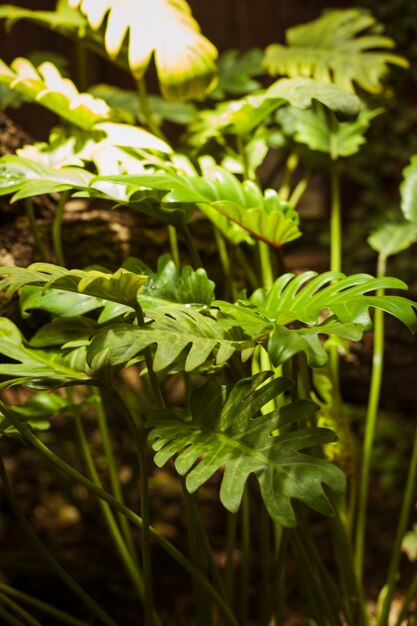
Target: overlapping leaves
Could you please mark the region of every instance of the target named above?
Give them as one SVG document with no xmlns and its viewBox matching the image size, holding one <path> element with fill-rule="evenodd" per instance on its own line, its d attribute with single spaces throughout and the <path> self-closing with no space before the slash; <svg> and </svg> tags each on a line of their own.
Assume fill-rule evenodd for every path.
<svg viewBox="0 0 417 626">
<path fill-rule="evenodd" d="M 405 59 L 389 51 L 394 45 L 393 39 L 379 34 L 379 26 L 374 17 L 361 9 L 352 8 L 344 10 L 329 11 L 316 20 L 289 29 L 286 34 L 287 45 L 273 44 L 267 47 L 263 64 L 271 75 L 298 76 L 311 76 L 322 82 L 333 82 L 348 91 L 353 92 L 356 85 L 371 93 L 380 93 L 383 88 L 383 79 L 388 70 L 388 63 L 406 68 L 409 64 Z"/>
<path fill-rule="evenodd" d="M 333 441 L 335 437 L 331 430 L 314 428 L 292 428 L 299 421 L 310 419 L 316 408 L 316 404 L 305 400 L 297 401 L 267 415 L 259 415 L 263 406 L 287 390 L 293 382 L 284 378 L 274 379 L 261 386 L 271 374 L 267 372 L 262 372 L 252 377 L 240 380 L 225 398 L 225 391 L 213 378 L 191 395 L 191 418 L 185 421 L 171 411 L 160 411 L 150 419 L 149 424 L 152 428 L 149 435 L 155 454 L 155 463 L 160 467 L 176 455 L 175 465 L 178 472 L 185 477 L 187 489 L 192 493 L 206 482 L 220 467 L 224 468 L 219 496 L 223 504 L 230 512 L 237 512 L 248 476 L 253 473 L 258 481 L 265 504 L 273 520 L 286 526 L 294 526 L 296 522 L 291 500 L 299 500 L 323 514 L 331 514 L 332 509 L 323 487 L 324 484 L 337 493 L 344 491 L 344 476 L 338 468 L 301 450 Z M 277 427 L 281 432 L 276 434 Z"/>
<path fill-rule="evenodd" d="M 286 274 L 277 279 L 269 292 L 262 289 L 256 290 L 249 300 L 241 301 L 236 305 L 219 302 L 218 307 L 229 317 L 235 318 L 235 323 L 252 337 L 258 340 L 268 341 L 268 352 L 274 366 L 284 362 L 299 352 L 305 351 L 310 366 L 320 367 L 327 363 L 328 356 L 319 339 L 320 335 L 334 336 L 357 341 L 361 338 L 363 331 L 371 327 L 370 308 L 378 308 L 396 317 L 414 333 L 417 329 L 416 303 L 403 297 L 383 295 L 369 295 L 369 292 L 384 288 L 407 289 L 406 283 L 394 278 L 375 278 L 366 274 L 358 274 L 348 277 L 341 273 L 326 272 L 318 276 L 316 272 L 305 272 L 297 276 Z M 234 323 L 230 320 L 223 320 L 227 327 Z"/>
</svg>

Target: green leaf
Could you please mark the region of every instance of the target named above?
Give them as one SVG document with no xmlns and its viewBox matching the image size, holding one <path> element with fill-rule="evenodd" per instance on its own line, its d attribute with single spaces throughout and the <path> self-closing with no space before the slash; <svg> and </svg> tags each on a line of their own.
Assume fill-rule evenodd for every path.
<svg viewBox="0 0 417 626">
<path fill-rule="evenodd" d="M 322 82 L 333 82 L 347 91 L 354 92 L 355 85 L 371 93 L 381 93 L 383 89 L 383 80 L 388 70 L 388 64 L 408 68 L 408 62 L 402 57 L 387 51 L 394 47 L 394 40 L 379 34 L 380 26 L 372 15 L 359 8 L 330 11 L 313 21 L 289 29 L 286 33 L 286 46 L 275 44 L 268 46 L 265 51 L 264 66 L 272 76 L 281 75 L 293 77 L 302 75 L 312 77 Z"/>
<path fill-rule="evenodd" d="M 71 355 L 66 355 L 59 351 L 47 350 L 40 350 L 29 347 L 15 324 L 6 318 L 0 318 L 0 354 L 6 357 L 7 361 L 0 364 L 0 375 L 10 378 L 10 384 L 17 380 L 29 387 L 37 388 L 42 387 L 53 388 L 77 381 L 80 384 L 92 379 L 84 361 L 84 368 L 79 369 L 73 366 Z"/>
<path fill-rule="evenodd" d="M 105 84 L 99 84 L 89 88 L 89 93 L 105 101 L 116 114 L 120 116 L 122 120 L 132 124 L 137 120 L 142 124 L 146 124 L 146 118 L 142 111 L 138 93 L 132 90 L 123 89 L 113 86 Z M 192 103 L 180 102 L 168 102 L 157 95 L 149 94 L 147 97 L 149 105 L 156 123 L 159 124 L 164 120 L 183 125 L 189 124 L 195 116 L 197 111 L 196 107 Z"/>
<path fill-rule="evenodd" d="M 275 522 L 287 526 L 297 525 L 291 501 L 299 500 L 323 514 L 331 515 L 332 508 L 323 488 L 324 484 L 337 493 L 343 492 L 345 485 L 344 476 L 338 468 L 301 450 L 333 441 L 335 436 L 328 429 L 306 428 L 288 430 L 287 426 L 310 418 L 316 409 L 316 405 L 306 400 L 297 401 L 267 415 L 260 415 L 261 408 L 293 385 L 289 379 L 279 378 L 260 386 L 272 373 L 262 372 L 252 377 L 240 380 L 231 390 L 226 400 L 223 399 L 223 391 L 216 381 L 210 380 L 201 388 L 193 391 L 191 405 L 192 414 L 190 421 L 184 421 L 171 411 L 159 411 L 149 421 L 150 430 L 149 438 L 155 452 L 155 463 L 161 467 L 176 454 L 175 465 L 178 472 L 185 477 L 187 491 L 194 492 L 218 470 L 224 466 L 220 491 L 220 498 L 224 506 L 233 513 L 238 510 L 248 476 L 253 473 L 258 480 L 262 496 L 270 515 Z M 272 434 L 278 428 L 283 428 L 279 435 Z"/>
<path fill-rule="evenodd" d="M 85 93 L 79 93 L 73 82 L 67 78 L 63 78 L 54 65 L 48 61 L 43 63 L 36 69 L 29 60 L 22 58 L 16 58 L 9 67 L 0 59 L 0 83 L 16 91 L 31 100 L 37 102 L 78 127 L 88 130 L 96 123 L 109 118 L 110 110 L 105 102 Z"/>
<path fill-rule="evenodd" d="M 263 52 L 257 48 L 253 48 L 244 52 L 234 49 L 225 52 L 219 57 L 218 64 L 219 80 L 214 90 L 210 92 L 209 99 L 221 100 L 226 98 L 226 94 L 243 95 L 260 88 L 261 84 L 252 77 L 264 74 L 264 70 L 262 66 Z"/>
<path fill-rule="evenodd" d="M 66 400 L 56 394 L 39 392 L 22 405 L 9 406 L 9 410 L 34 431 L 43 431 L 49 429 L 51 417 L 61 413 L 67 408 L 68 404 Z M 14 436 L 19 434 L 17 430 L 11 425 L 6 416 L 2 411 L 0 406 L 0 438 L 2 435 L 9 436 Z"/>
<path fill-rule="evenodd" d="M 71 317 L 85 314 L 104 306 L 105 302 L 104 300 L 82 294 L 69 292 L 57 289 L 50 289 L 43 291 L 41 287 L 27 285 L 21 290 L 20 297 L 20 309 L 23 317 L 29 317 L 33 309 L 41 310 L 49 312 L 52 316 L 67 317 Z"/>
<path fill-rule="evenodd" d="M 387 223 L 371 234 L 368 240 L 369 245 L 384 258 L 394 255 L 409 248 L 413 243 L 417 242 L 417 223 L 405 223 L 391 224 Z"/>
<path fill-rule="evenodd" d="M 188 305 L 179 305 L 165 304 L 165 308 L 161 307 L 157 310 L 151 306 L 149 316 L 155 320 L 141 327 L 124 324 L 114 324 L 101 330 L 95 334 L 88 349 L 88 361 L 95 370 L 104 364 L 112 366 L 123 366 L 137 357 L 148 347 L 155 346 L 153 363 L 156 372 L 166 369 L 174 364 L 181 370 L 192 372 L 202 366 L 209 360 L 217 366 L 221 366 L 237 351 L 244 349 L 253 344 L 246 340 L 236 340 L 230 337 L 214 319 L 193 309 Z M 147 318 L 146 298 L 144 298 L 144 311 Z M 185 358 L 184 366 L 178 361 L 179 357 Z"/>
<path fill-rule="evenodd" d="M 400 186 L 401 196 L 401 208 L 405 218 L 412 223 L 417 224 L 417 154 L 411 157 L 410 163 L 403 171 L 403 175 L 404 179 Z"/>
<path fill-rule="evenodd" d="M 61 267 L 47 263 L 34 263 L 27 268 L 13 267 L 0 267 L 0 274 L 6 275 L 0 282 L 0 289 L 7 289 L 8 297 L 18 289 L 26 285 L 43 285 L 44 289 L 51 287 L 84 294 L 122 304 L 133 308 L 137 308 L 139 294 L 147 280 L 147 276 L 138 275 L 121 268 L 112 274 L 94 270 L 87 271 L 79 270 L 67 270 Z"/>
<path fill-rule="evenodd" d="M 118 184 L 128 185 L 131 195 L 135 194 L 135 189 L 142 190 L 146 188 L 165 191 L 163 199 L 164 205 L 196 204 L 234 244 L 248 239 L 248 235 L 277 247 L 295 239 L 301 234 L 298 228 L 298 215 L 289 204 L 280 200 L 278 194 L 273 190 L 267 190 L 263 194 L 257 183 L 247 180 L 242 183 L 232 174 L 223 168 L 210 163 L 205 163 L 203 176 L 183 176 L 175 174 L 158 174 L 138 176 L 98 177 L 91 182 L 93 187 L 102 181 L 108 181 Z M 231 229 L 228 222 L 238 226 Z M 222 219 L 218 219 L 215 214 L 219 214 Z"/>
<path fill-rule="evenodd" d="M 381 113 L 382 109 L 371 110 L 365 109 L 361 110 L 356 120 L 348 122 L 340 122 L 320 104 L 316 103 L 311 110 L 302 110 L 293 108 L 281 109 L 277 115 L 278 120 L 283 122 L 285 133 L 290 133 L 295 141 L 306 145 L 312 150 L 317 150 L 329 154 L 332 159 L 350 156 L 356 153 L 365 142 L 364 134 L 368 130 L 371 120 Z"/>
<path fill-rule="evenodd" d="M 417 523 L 414 523 L 412 529 L 413 530 L 408 531 L 404 536 L 401 546 L 402 551 L 407 555 L 409 561 L 413 562 L 417 561 Z"/>
<path fill-rule="evenodd" d="M 145 302 L 147 296 L 153 298 L 159 298 L 171 302 L 198 305 L 210 305 L 214 298 L 214 282 L 209 279 L 204 268 L 199 268 L 195 270 L 189 266 L 185 266 L 179 271 L 173 261 L 167 256 L 163 256 L 158 259 L 158 264 L 157 271 L 153 272 L 142 262 L 139 259 L 131 258 L 126 259 L 123 265 L 124 268 L 135 273 L 148 276 L 148 280 L 145 284 L 142 293 L 141 302 Z"/>
<path fill-rule="evenodd" d="M 69 5 L 73 8 L 78 8 L 86 17 L 91 28 L 97 32 L 104 24 L 105 33 L 104 38 L 105 49 L 111 58 L 117 57 L 122 50 L 123 44 L 127 41 L 129 67 L 137 79 L 143 78 L 153 54 L 162 93 L 167 100 L 192 98 L 205 93 L 211 87 L 216 76 L 216 67 L 214 61 L 217 56 L 217 49 L 200 32 L 197 22 L 193 19 L 189 5 L 185 0 L 152 0 L 152 3 L 141 3 L 136 0 L 69 0 Z"/>
<path fill-rule="evenodd" d="M 0 160 L 0 196 L 15 193 L 11 201 L 16 201 L 25 198 L 29 198 L 37 195 L 54 193 L 76 189 L 88 189 L 88 183 L 93 178 L 92 174 L 83 169 L 72 167 L 64 167 L 60 169 L 55 169 L 16 155 L 5 155 Z"/>
</svg>

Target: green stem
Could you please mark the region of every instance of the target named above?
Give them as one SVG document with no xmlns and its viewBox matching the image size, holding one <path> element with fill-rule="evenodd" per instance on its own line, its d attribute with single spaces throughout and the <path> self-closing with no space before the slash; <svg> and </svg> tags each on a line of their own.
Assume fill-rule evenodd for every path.
<svg viewBox="0 0 417 626">
<path fill-rule="evenodd" d="M 234 555 L 236 546 L 237 514 L 233 513 L 227 512 L 226 549 L 226 561 L 224 579 L 225 577 L 225 582 L 226 596 L 230 606 L 233 606 L 234 592 Z"/>
<path fill-rule="evenodd" d="M 125 515 L 134 525 L 143 530 L 143 519 L 110 494 L 81 474 L 62 460 L 40 441 L 28 427 L 20 421 L 4 402 L 0 400 L 0 410 L 25 440 L 42 454 L 51 463 L 72 479 L 80 483 L 89 491 L 110 504 L 115 510 Z M 164 537 L 150 526 L 151 537 L 178 563 L 193 577 L 197 578 L 213 600 L 221 610 L 227 624 L 234 626 L 239 626 L 228 605 L 206 578 L 202 577 L 198 569 L 174 546 Z"/>
<path fill-rule="evenodd" d="M 234 249 L 236 257 L 237 262 L 243 269 L 245 275 L 252 289 L 257 289 L 260 285 L 259 279 L 248 261 L 244 252 L 241 247 L 242 246 L 237 245 Z"/>
<path fill-rule="evenodd" d="M 115 462 L 107 420 L 101 396 L 99 390 L 93 390 L 92 395 L 95 401 L 98 426 L 102 437 L 102 441 L 113 495 L 120 501 L 124 501 L 121 487 L 117 472 L 117 468 Z M 129 526 L 127 519 L 122 515 L 118 513 L 119 522 L 125 542 L 129 549 L 132 558 L 138 570 L 139 566 L 136 556 L 136 552 Z"/>
<path fill-rule="evenodd" d="M 5 606 L 15 613 L 16 616 L 21 618 L 24 622 L 30 626 L 42 626 L 40 622 L 31 616 L 27 611 L 23 609 L 6 595 L 0 592 L 0 604 Z"/>
<path fill-rule="evenodd" d="M 155 402 L 157 407 L 161 409 L 165 408 L 165 402 L 159 383 L 158 378 L 154 370 L 153 365 L 152 355 L 150 349 L 146 348 L 144 351 L 144 355 L 149 379 L 154 397 Z M 138 303 L 135 309 L 135 311 L 139 327 L 144 325 L 144 318 L 142 309 Z M 143 444 L 139 441 L 140 445 Z"/>
<path fill-rule="evenodd" d="M 308 173 L 299 181 L 294 189 L 288 199 L 288 203 L 295 209 L 307 189 L 311 179 L 311 173 Z"/>
<path fill-rule="evenodd" d="M 63 218 L 65 207 L 67 201 L 69 196 L 69 192 L 67 191 L 62 193 L 61 193 L 59 201 L 56 210 L 52 226 L 52 235 L 53 247 L 57 263 L 65 268 L 65 261 L 63 252 L 62 241 L 62 228 Z"/>
<path fill-rule="evenodd" d="M 355 542 L 355 567 L 358 580 L 361 585 L 363 574 L 366 526 L 371 462 L 382 382 L 384 354 L 384 314 L 382 310 L 376 308 L 374 316 L 374 341 L 371 379 L 365 427 L 365 431 L 358 494 L 357 519 Z M 386 268 L 386 261 L 385 257 L 380 256 L 378 260 L 378 266 L 377 277 L 384 277 Z M 377 295 L 383 295 L 383 290 L 378 290 Z"/>
<path fill-rule="evenodd" d="M 190 258 L 191 263 L 194 269 L 196 269 L 202 266 L 201 259 L 199 253 L 197 249 L 194 241 L 187 226 L 183 225 L 182 230 L 187 248 Z"/>
<path fill-rule="evenodd" d="M 265 505 L 261 502 L 259 530 L 259 548 L 261 573 L 260 578 L 260 591 L 259 612 L 260 618 L 266 615 L 269 597 L 269 588 L 271 569 L 271 556 L 272 552 L 271 547 L 271 519 Z"/>
<path fill-rule="evenodd" d="M 270 251 L 269 245 L 262 241 L 258 241 L 258 246 L 262 278 L 262 286 L 267 290 L 271 288 L 273 284 L 274 280 L 271 262 Z"/>
<path fill-rule="evenodd" d="M 340 273 L 342 268 L 342 233 L 341 210 L 341 200 L 340 177 L 337 162 L 332 162 L 330 172 L 331 180 L 331 205 L 330 228 L 330 271 Z M 330 360 L 331 368 L 336 387 L 340 389 L 339 360 L 339 355 L 337 346 L 332 346 L 330 352 Z"/>
<path fill-rule="evenodd" d="M 24 626 L 21 621 L 12 615 L 7 611 L 0 605 L 0 616 L 4 621 L 5 619 L 4 624 L 8 624 L 11 626 Z"/>
<path fill-rule="evenodd" d="M 145 78 L 142 78 L 137 81 L 137 90 L 141 112 L 145 121 L 145 124 L 153 134 L 164 140 L 166 139 L 155 119 L 152 112 L 149 102 Z"/>
<path fill-rule="evenodd" d="M 299 161 L 299 157 L 295 151 L 292 151 L 287 158 L 285 170 L 283 180 L 279 189 L 278 192 L 280 199 L 286 201 L 290 197 L 291 189 L 292 182 L 294 174 L 298 166 Z"/>
<path fill-rule="evenodd" d="M 23 603 L 25 603 L 37 610 L 56 618 L 62 622 L 71 626 L 89 626 L 86 622 L 79 620 L 52 606 L 29 595 L 21 591 L 19 591 L 9 586 L 4 583 L 0 582 L 0 590 L 5 594 L 13 597 Z"/>
<path fill-rule="evenodd" d="M 231 299 L 232 301 L 236 300 L 237 292 L 233 279 L 232 281 L 232 270 L 230 261 L 230 257 L 228 251 L 225 240 L 219 230 L 214 226 L 214 233 L 217 246 L 225 280 L 225 299 Z"/>
<path fill-rule="evenodd" d="M 56 560 L 45 547 L 22 512 L 13 490 L 9 482 L 5 468 L 2 459 L 0 459 L 0 475 L 3 485 L 4 490 L 8 498 L 16 516 L 20 524 L 26 533 L 33 546 L 42 557 L 49 565 L 54 573 L 63 580 L 63 581 L 74 593 L 91 611 L 95 615 L 107 626 L 118 626 L 104 611 L 78 584 Z M 6 414 L 8 418 L 13 414 L 7 408 L 5 412 L 1 401 L 2 412 Z M 18 423 L 20 429 L 25 431 L 21 433 L 27 439 L 26 427 L 23 430 L 19 421 Z M 16 421 L 13 416 L 10 422 Z"/>
<path fill-rule="evenodd" d="M 169 238 L 172 257 L 178 271 L 180 267 L 180 258 L 178 242 L 177 232 L 175 227 L 171 225 L 168 225 L 168 232 Z"/>
<path fill-rule="evenodd" d="M 249 588 L 250 568 L 250 509 L 249 496 L 246 488 L 243 494 L 241 509 L 241 532 L 242 554 L 241 579 L 240 594 L 241 592 L 240 609 L 240 620 L 239 622 L 240 626 L 246 626 L 248 619 L 248 610 L 249 606 L 248 599 Z"/>
<path fill-rule="evenodd" d="M 398 571 L 400 562 L 402 541 L 408 525 L 411 511 L 415 500 L 415 495 L 417 479 L 417 429 L 415 434 L 413 447 L 408 476 L 401 507 L 400 515 L 393 547 L 392 546 L 391 558 L 380 617 L 377 623 L 380 626 L 387 626 L 395 585 L 398 575 Z M 417 576 L 412 582 L 412 589 L 410 588 L 405 598 L 401 612 L 396 622 L 396 626 L 400 626 L 405 616 L 410 601 L 415 600 L 417 588 Z M 410 595 L 410 591 L 415 592 Z"/>
<path fill-rule="evenodd" d="M 104 520 L 106 524 L 117 551 L 134 585 L 143 604 L 147 601 L 144 594 L 144 586 L 142 577 L 131 557 L 130 553 L 125 544 L 116 522 L 109 504 L 100 500 L 100 507 L 102 511 Z M 92 480 L 97 486 L 102 487 L 102 484 L 98 475 L 85 433 L 81 416 L 77 410 L 75 416 L 75 422 L 80 449 L 88 472 Z"/>
<path fill-rule="evenodd" d="M 48 254 L 36 220 L 32 199 L 26 197 L 25 204 L 26 212 L 28 219 L 31 231 L 34 239 L 37 251 L 42 262 L 48 262 Z"/>
</svg>

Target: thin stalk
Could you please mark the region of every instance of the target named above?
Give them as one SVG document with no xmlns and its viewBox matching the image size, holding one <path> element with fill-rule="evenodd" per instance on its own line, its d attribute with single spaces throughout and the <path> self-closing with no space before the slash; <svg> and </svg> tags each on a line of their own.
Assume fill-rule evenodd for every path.
<svg viewBox="0 0 417 626">
<path fill-rule="evenodd" d="M 249 588 L 250 566 L 250 502 L 246 487 L 243 495 L 241 507 L 241 534 L 242 556 L 241 578 L 240 593 L 240 601 L 239 614 L 240 618 L 239 622 L 240 626 L 245 626 L 248 622 L 248 610 L 249 606 L 248 599 Z"/>
<path fill-rule="evenodd" d="M 144 350 L 144 355 L 149 379 L 154 397 L 155 403 L 158 408 L 165 408 L 165 402 L 159 383 L 158 379 L 153 367 L 153 362 L 151 353 L 149 348 Z M 144 319 L 143 312 L 139 304 L 135 307 L 135 311 L 139 327 L 144 325 Z"/>
<path fill-rule="evenodd" d="M 309 172 L 299 181 L 294 189 L 288 199 L 288 203 L 295 209 L 307 189 L 311 179 L 311 173 Z"/>
<path fill-rule="evenodd" d="M 299 157 L 295 151 L 292 151 L 287 158 L 285 170 L 283 180 L 279 189 L 278 193 L 281 199 L 285 201 L 290 197 L 292 182 L 294 174 L 298 166 L 299 161 Z"/>
<path fill-rule="evenodd" d="M 402 626 L 406 618 L 409 611 L 410 604 L 416 600 L 417 594 L 417 574 L 416 574 L 408 588 L 407 592 L 403 601 L 401 610 L 395 623 L 395 626 Z M 416 623 L 417 611 L 417 606 L 414 611 L 414 618 L 409 618 L 410 622 L 406 626 L 410 626 Z"/>
<path fill-rule="evenodd" d="M 12 615 L 0 605 L 0 616 L 4 621 L 5 619 L 4 624 L 7 624 L 11 626 L 25 626 L 22 622 Z"/>
<path fill-rule="evenodd" d="M 258 241 L 258 247 L 260 263 L 261 267 L 262 283 L 263 287 L 268 290 L 272 287 L 274 280 L 271 262 L 270 251 L 269 245 L 262 241 Z"/>
<path fill-rule="evenodd" d="M 92 394 L 95 401 L 98 426 L 102 437 L 103 448 L 109 473 L 110 482 L 113 494 L 119 501 L 123 502 L 123 496 L 113 452 L 107 420 L 101 396 L 98 390 L 93 390 Z M 136 552 L 129 526 L 127 519 L 122 515 L 118 513 L 119 522 L 125 542 L 129 550 L 137 570 L 139 566 L 136 556 Z"/>
<path fill-rule="evenodd" d="M 245 254 L 242 249 L 238 244 L 234 249 L 236 259 L 239 265 L 243 268 L 245 276 L 247 279 L 252 289 L 257 289 L 260 285 L 259 279 L 247 259 Z"/>
<path fill-rule="evenodd" d="M 271 547 L 271 519 L 263 502 L 261 503 L 259 530 L 259 537 L 260 569 L 260 590 L 259 615 L 261 616 L 266 615 L 269 596 L 269 587 L 271 571 L 271 556 L 272 552 Z"/>
<path fill-rule="evenodd" d="M 414 440 L 412 453 L 407 481 L 405 489 L 394 543 L 391 554 L 391 558 L 385 590 L 385 595 L 382 604 L 381 613 L 378 622 L 378 626 L 387 626 L 395 585 L 398 575 L 398 571 L 400 562 L 402 541 L 408 525 L 411 511 L 414 502 L 417 479 L 417 431 L 416 429 Z M 395 625 L 400 626 L 407 609 L 407 603 L 416 597 L 414 594 L 409 601 L 410 593 L 408 592 L 400 614 Z M 413 591 L 417 589 L 417 579 L 413 579 Z"/>
<path fill-rule="evenodd" d="M 340 177 L 337 162 L 333 162 L 330 169 L 331 185 L 331 204 L 330 227 L 330 270 L 337 273 L 341 272 L 342 266 L 342 232 L 341 209 L 341 198 Z M 339 360 L 339 355 L 337 346 L 332 346 L 330 352 L 330 363 L 336 387 L 340 389 Z"/>
<path fill-rule="evenodd" d="M 267 601 L 264 606 L 264 612 L 260 617 L 260 626 L 269 626 L 272 614 L 274 617 L 276 626 L 283 626 L 284 622 L 285 577 L 285 560 L 289 542 L 289 533 L 288 529 L 284 529 L 276 523 L 274 526 L 275 562 L 272 573 L 271 580 L 269 587 L 269 595 Z"/>
<path fill-rule="evenodd" d="M 182 230 L 187 248 L 190 258 L 192 266 L 196 269 L 202 266 L 201 259 L 198 250 L 187 226 L 183 225 Z"/>
<path fill-rule="evenodd" d="M 225 240 L 223 236 L 218 229 L 214 225 L 213 229 L 220 260 L 222 267 L 225 280 L 225 299 L 231 298 L 233 302 L 236 298 L 237 292 L 233 279 L 232 281 L 232 269 L 230 261 L 230 257 L 228 251 Z"/>
<path fill-rule="evenodd" d="M 0 604 L 3 605 L 13 611 L 16 616 L 21 618 L 26 625 L 33 626 L 42 626 L 42 624 L 16 603 L 10 598 L 6 595 L 0 592 Z"/>
<path fill-rule="evenodd" d="M 67 191 L 61 193 L 59 201 L 56 210 L 52 226 L 52 236 L 53 248 L 58 265 L 65 266 L 65 261 L 63 252 L 62 239 L 62 228 L 63 218 L 65 207 L 67 201 L 69 196 L 69 192 Z"/>
<path fill-rule="evenodd" d="M 140 110 L 143 116 L 146 125 L 153 134 L 164 140 L 166 140 L 160 128 L 155 119 L 150 106 L 147 91 L 146 82 L 144 78 L 140 78 L 142 79 L 137 80 L 137 92 L 140 106 Z"/>
<path fill-rule="evenodd" d="M 136 567 L 129 552 L 114 518 L 111 508 L 107 502 L 100 501 L 100 507 L 102 511 L 104 520 L 108 528 L 111 538 L 129 576 L 144 606 L 147 601 L 144 594 L 144 585 L 141 573 Z M 75 422 L 79 445 L 87 470 L 93 482 L 100 487 L 103 487 L 97 472 L 85 433 L 80 413 L 76 411 L 75 418 Z M 145 624 L 147 626 L 153 623 L 152 621 Z"/>
<path fill-rule="evenodd" d="M 30 524 L 21 510 L 19 504 L 9 481 L 2 459 L 0 457 L 0 477 L 2 481 L 4 490 L 9 500 L 15 514 L 20 524 L 34 548 L 49 565 L 54 573 L 59 577 L 90 610 L 95 615 L 107 626 L 117 626 L 115 622 L 107 614 L 80 586 L 56 560 L 40 540 Z M 7 410 L 7 417 L 12 413 Z M 20 421 L 19 428 L 21 428 Z M 26 437 L 26 431 L 24 436 Z"/>
<path fill-rule="evenodd" d="M 175 227 L 171 225 L 168 225 L 168 232 L 171 251 L 172 257 L 177 270 L 180 268 L 180 258 L 178 242 L 177 232 Z"/>
<path fill-rule="evenodd" d="M 7 595 L 15 598 L 21 602 L 33 607 L 35 609 L 56 618 L 61 622 L 69 625 L 70 626 L 89 626 L 86 622 L 77 619 L 58 609 L 23 592 L 15 589 L 9 586 L 4 583 L 0 582 L 0 591 Z"/>
<path fill-rule="evenodd" d="M 48 262 L 48 254 L 36 220 L 35 215 L 33 203 L 31 198 L 25 198 L 25 206 L 26 212 L 30 227 L 35 243 L 35 245 L 41 261 L 44 262 Z"/>
<path fill-rule="evenodd" d="M 26 441 L 36 449 L 51 463 L 70 478 L 80 483 L 89 491 L 108 503 L 117 511 L 123 514 L 136 526 L 142 530 L 143 526 L 143 519 L 110 494 L 77 471 L 56 455 L 35 436 L 33 432 L 12 413 L 4 402 L 0 400 L 0 410 Z M 239 626 L 228 605 L 206 578 L 201 576 L 199 571 L 183 554 L 155 529 L 149 527 L 151 537 L 180 565 L 192 576 L 199 580 L 213 600 L 221 610 L 227 624 L 234 626 Z"/>
<path fill-rule="evenodd" d="M 230 606 L 233 606 L 234 592 L 234 555 L 236 546 L 237 514 L 233 513 L 227 512 L 226 531 L 226 560 L 224 577 L 225 581 L 226 596 Z"/>
<path fill-rule="evenodd" d="M 371 463 L 382 381 L 384 358 L 384 314 L 382 310 L 376 308 L 374 316 L 374 341 L 371 379 L 365 427 L 365 431 L 358 493 L 357 520 L 355 540 L 355 552 L 354 556 L 356 573 L 360 585 L 363 577 L 366 525 Z M 386 259 L 380 255 L 378 261 L 377 277 L 384 277 L 386 269 Z M 377 295 L 383 295 L 383 290 L 378 290 Z"/>
</svg>

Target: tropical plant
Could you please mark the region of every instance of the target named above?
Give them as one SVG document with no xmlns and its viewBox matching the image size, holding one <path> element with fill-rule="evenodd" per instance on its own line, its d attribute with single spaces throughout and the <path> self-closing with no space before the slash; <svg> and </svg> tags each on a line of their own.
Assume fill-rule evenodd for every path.
<svg viewBox="0 0 417 626">
<path fill-rule="evenodd" d="M 414 158 L 404 172 L 402 191 L 403 222 L 386 223 L 368 239 L 378 256 L 377 276 L 343 273 L 341 177 L 348 159 L 362 148 L 369 125 L 383 110 L 366 101 L 364 92 L 381 93 L 389 64 L 406 67 L 405 59 L 386 50 L 394 45 L 369 13 L 356 9 L 330 12 L 287 33 L 287 47 L 273 44 L 263 51 L 227 51 L 216 64 L 217 50 L 202 34 L 185 0 L 58 0 L 55 11 L 37 11 L 3 4 L 0 14 L 8 26 L 25 18 L 74 39 L 82 61 L 84 46 L 130 71 L 135 89 L 86 84 L 85 66 L 78 67 L 78 87 L 50 62 L 22 59 L 0 64 L 4 101 L 17 106 L 22 99 L 60 115 L 48 142 L 34 143 L 0 159 L 0 194 L 25 204 L 39 258 L 27 267 L 1 266 L 0 288 L 8 298 L 19 297 L 21 321 L 0 318 L 0 387 L 26 389 L 22 403 L 0 401 L 1 455 L 7 458 L 11 437 L 31 445 L 48 463 L 48 470 L 77 482 L 96 500 L 111 543 L 135 595 L 141 601 L 145 626 L 173 623 L 164 615 L 155 545 L 192 576 L 194 622 L 202 626 L 285 623 L 285 563 L 296 558 L 309 622 L 321 626 L 388 626 L 399 569 L 402 540 L 407 537 L 417 475 L 417 444 L 415 440 L 385 587 L 381 589 L 376 614 L 370 614 L 363 577 L 369 485 L 382 376 L 385 313 L 391 315 L 413 332 L 417 330 L 416 302 L 395 292 L 408 289 L 402 279 L 386 277 L 386 260 L 416 242 L 416 164 Z M 111 208 L 122 205 L 140 218 L 144 214 L 163 222 L 171 253 L 157 258 L 151 268 L 138 258 L 126 257 L 121 267 L 66 268 L 62 230 L 67 202 L 72 197 Z M 2 460 L 0 475 L 9 503 L 37 553 L 81 602 L 73 614 L 0 582 L 0 615 L 6 624 L 39 624 L 49 618 L 66 624 L 127 623 L 122 609 L 112 617 L 101 592 L 88 593 L 39 538 L 22 509 Z M 297 207 L 316 171 L 331 175 L 330 271 L 286 271 L 285 250 L 302 238 L 303 222 Z M 353 453 L 356 432 L 340 389 L 340 365 L 351 344 L 374 329 L 374 360 L 363 444 Z M 170 540 L 153 523 L 151 483 L 158 467 L 167 465 L 181 486 L 188 513 L 188 552 Z M 219 566 L 200 506 L 205 489 L 217 494 L 225 511 L 224 564 Z M 210 279 L 210 264 L 202 262 L 194 233 L 202 221 L 211 228 L 224 278 L 216 284 Z M 122 486 L 119 471 L 125 460 L 109 425 L 112 418 L 129 433 L 129 460 L 134 476 L 130 491 Z M 56 416 L 75 427 L 78 448 L 64 455 L 50 443 Z M 57 200 L 49 241 L 38 228 L 33 198 L 47 193 Z M 333 537 L 335 568 L 327 563 L 314 537 L 318 518 L 323 515 Z M 249 608 L 250 569 L 254 562 L 252 544 L 259 548 L 259 603 Z M 161 93 L 148 95 L 144 79 L 153 58 Z M 413 579 L 400 610 L 399 626 L 412 607 L 417 581 Z M 166 121 L 180 125 L 182 136 L 174 145 L 168 140 Z M 267 87 L 262 80 L 262 67 L 281 77 Z M 100 439 L 93 441 L 87 428 L 93 418 Z M 22 320 L 34 320 L 30 334 Z M 256 514 L 260 526 L 250 525 Z"/>
</svg>

